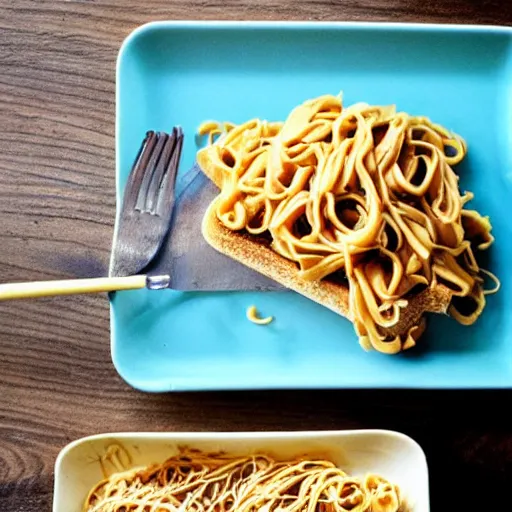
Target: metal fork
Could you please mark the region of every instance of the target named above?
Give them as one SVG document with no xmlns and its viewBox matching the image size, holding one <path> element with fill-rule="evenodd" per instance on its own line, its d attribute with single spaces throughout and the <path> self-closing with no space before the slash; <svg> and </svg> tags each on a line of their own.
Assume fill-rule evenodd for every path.
<svg viewBox="0 0 512 512">
<path fill-rule="evenodd" d="M 109 276 L 129 276 L 142 272 L 155 257 L 161 246 L 169 229 L 174 203 L 174 190 L 183 141 L 183 131 L 179 127 L 173 129 L 172 134 L 148 132 L 135 161 L 126 186 L 121 212 L 116 226 Z"/>
<path fill-rule="evenodd" d="M 183 133 L 180 127 L 175 127 L 171 134 L 148 132 L 140 148 L 129 176 L 125 189 L 122 208 L 115 228 L 113 250 L 108 278 L 76 279 L 66 280 L 0 284 L 0 300 L 86 293 L 107 292 L 147 287 L 153 289 L 167 288 L 169 283 L 170 276 L 147 276 L 142 273 L 156 256 L 170 228 L 174 202 L 174 189 L 183 143 Z"/>
</svg>

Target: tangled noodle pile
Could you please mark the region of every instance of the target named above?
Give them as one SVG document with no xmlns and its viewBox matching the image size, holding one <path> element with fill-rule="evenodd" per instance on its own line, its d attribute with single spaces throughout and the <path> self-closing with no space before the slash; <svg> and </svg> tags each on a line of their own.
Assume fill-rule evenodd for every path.
<svg viewBox="0 0 512 512">
<path fill-rule="evenodd" d="M 265 455 L 258 455 L 236 458 L 218 454 L 207 454 L 196 451 L 186 451 L 162 464 L 139 470 L 117 473 L 99 483 L 90 493 L 84 505 L 84 512 L 272 512 L 396 512 L 404 509 L 398 487 L 379 476 L 372 474 L 363 479 L 349 476 L 327 460 L 296 460 L 285 462 L 278 462 Z"/>
<path fill-rule="evenodd" d="M 225 125 L 222 129 L 210 121 L 200 128 L 201 133 L 209 133 L 213 144 L 206 148 L 210 155 L 209 164 L 223 177 L 216 213 L 221 223 L 232 231 L 244 231 L 255 236 L 270 236 L 274 251 L 297 264 L 300 278 L 312 281 L 342 276 L 349 289 L 349 313 L 363 347 L 393 353 L 412 346 L 425 328 L 424 316 L 406 332 L 391 339 L 384 331 L 397 324 L 402 310 L 413 295 L 442 284 L 453 294 L 448 313 L 462 324 L 471 325 L 484 309 L 486 294 L 497 291 L 499 283 L 495 277 L 479 268 L 474 252 L 486 250 L 493 242 L 490 220 L 465 206 L 474 195 L 459 193 L 458 178 L 452 168 L 467 154 L 464 139 L 427 119 L 396 111 L 395 106 L 376 106 L 360 103 L 344 108 L 340 96 L 326 95 L 307 101 L 293 110 L 284 123 L 253 119 L 241 125 Z M 484 290 L 484 275 L 489 275 L 498 283 L 494 290 Z"/>
</svg>

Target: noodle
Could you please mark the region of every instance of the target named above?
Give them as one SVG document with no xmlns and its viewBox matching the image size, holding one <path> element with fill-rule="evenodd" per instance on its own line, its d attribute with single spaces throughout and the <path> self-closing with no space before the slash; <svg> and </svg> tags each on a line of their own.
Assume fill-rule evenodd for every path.
<svg viewBox="0 0 512 512">
<path fill-rule="evenodd" d="M 109 468 L 113 468 L 116 472 L 120 472 L 130 467 L 132 463 L 132 459 L 128 451 L 120 443 L 114 443 L 109 445 L 104 454 L 99 457 L 98 461 L 101 467 L 102 472 L 105 478 L 110 474 Z"/>
<path fill-rule="evenodd" d="M 452 298 L 447 312 L 462 324 L 473 324 L 485 307 L 485 295 L 496 292 L 500 281 L 477 265 L 475 253 L 488 249 L 494 240 L 489 219 L 465 207 L 473 195 L 468 192 L 461 196 L 458 186 L 459 178 L 452 169 L 466 154 L 465 140 L 426 118 L 395 111 L 395 106 L 376 106 L 360 103 L 344 108 L 340 97 L 325 95 L 308 101 L 292 110 L 285 122 L 275 123 L 254 119 L 238 126 L 230 125 L 213 144 L 205 148 L 212 174 L 220 177 L 221 191 L 215 203 L 217 219 L 228 229 L 271 238 L 273 251 L 297 264 L 299 276 L 308 281 L 327 279 L 340 274 L 347 281 L 349 290 L 349 316 L 364 348 L 393 354 L 414 345 L 426 326 L 423 316 L 405 333 L 389 340 L 384 331 L 397 324 L 411 297 L 426 289 L 444 285 Z M 492 290 L 484 290 L 484 276 L 490 276 L 498 286 Z"/>
<path fill-rule="evenodd" d="M 98 483 L 90 492 L 83 507 L 83 512 L 254 512 L 258 511 L 273 512 L 314 511 L 323 512 L 396 512 L 404 507 L 398 487 L 379 476 L 371 474 L 362 479 L 349 476 L 328 460 L 307 460 L 297 459 L 285 462 L 278 462 L 267 456 L 260 454 L 244 457 L 231 457 L 221 454 L 206 454 L 198 451 L 184 450 L 179 455 L 170 458 L 161 464 L 114 474 Z"/>
<path fill-rule="evenodd" d="M 256 324 L 261 325 L 266 325 L 270 324 L 273 320 L 273 316 L 264 317 L 266 318 L 261 318 L 258 316 L 258 312 L 255 306 L 253 305 L 248 308 L 246 314 L 248 320 Z"/>
</svg>

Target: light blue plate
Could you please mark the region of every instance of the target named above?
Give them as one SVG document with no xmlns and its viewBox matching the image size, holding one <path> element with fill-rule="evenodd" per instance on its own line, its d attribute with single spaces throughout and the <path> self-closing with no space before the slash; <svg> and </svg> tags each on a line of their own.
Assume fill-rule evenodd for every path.
<svg viewBox="0 0 512 512">
<path fill-rule="evenodd" d="M 349 321 L 294 293 L 194 293 L 134 291 L 116 293 L 111 305 L 112 357 L 119 374 L 132 386 L 149 391 L 278 388 L 512 388 L 512 140 L 512 30 L 508 28 L 381 24 L 307 23 L 232 23 L 164 22 L 145 25 L 130 35 L 121 48 L 117 71 L 117 182 L 118 202 L 138 146 L 148 129 L 168 131 L 178 123 L 186 134 L 181 173 L 192 167 L 196 150 L 194 135 L 199 124 L 208 118 L 241 122 L 253 117 L 282 120 L 293 107 L 311 97 L 343 90 L 345 104 L 361 101 L 377 104 L 396 103 L 400 110 L 425 115 L 462 135 L 468 141 L 468 157 L 459 169 L 462 188 L 475 191 L 474 207 L 491 218 L 496 238 L 489 265 L 502 281 L 500 294 L 490 297 L 484 314 L 473 327 L 464 327 L 447 317 L 431 318 L 429 328 L 419 347 L 396 357 L 362 351 Z M 266 328 L 247 322 L 245 311 L 253 303 L 265 315 L 274 315 L 276 320 Z"/>
</svg>

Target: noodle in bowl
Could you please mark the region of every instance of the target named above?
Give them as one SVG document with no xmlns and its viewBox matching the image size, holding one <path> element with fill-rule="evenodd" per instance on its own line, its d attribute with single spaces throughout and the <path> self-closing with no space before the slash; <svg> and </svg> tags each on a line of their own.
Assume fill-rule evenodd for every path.
<svg viewBox="0 0 512 512">
<path fill-rule="evenodd" d="M 420 446 L 409 437 L 398 432 L 382 430 L 346 430 L 342 431 L 244 432 L 212 432 L 112 433 L 96 435 L 73 441 L 60 452 L 55 465 L 55 484 L 53 512 L 82 512 L 93 506 L 97 510 L 122 510 L 121 505 L 134 501 L 124 512 L 159 511 L 158 502 L 167 507 L 160 510 L 168 511 L 181 506 L 183 510 L 202 510 L 222 510 L 221 505 L 233 512 L 236 508 L 229 509 L 231 502 L 246 506 L 264 501 L 277 512 L 278 506 L 305 505 L 304 498 L 315 504 L 315 500 L 338 501 L 339 506 L 349 507 L 348 497 L 352 496 L 355 505 L 374 501 L 381 497 L 381 505 L 399 498 L 401 508 L 411 512 L 429 512 L 428 472 L 425 456 Z M 221 497 L 223 489 L 227 491 L 219 502 L 219 509 L 209 508 L 212 498 Z M 258 485 L 271 491 L 265 493 L 255 492 Z M 300 488 L 308 493 L 299 496 Z M 163 487 L 169 496 L 163 498 Z"/>
<path fill-rule="evenodd" d="M 371 473 L 362 479 L 349 476 L 330 461 L 301 459 L 279 462 L 263 454 L 244 457 L 231 457 L 221 454 L 209 454 L 194 450 L 183 450 L 181 454 L 162 463 L 145 468 L 114 474 L 97 484 L 90 492 L 85 502 L 83 512 L 257 512 L 295 512 L 304 511 L 327 512 L 396 512 L 404 510 L 398 487 L 380 476 Z"/>
</svg>

